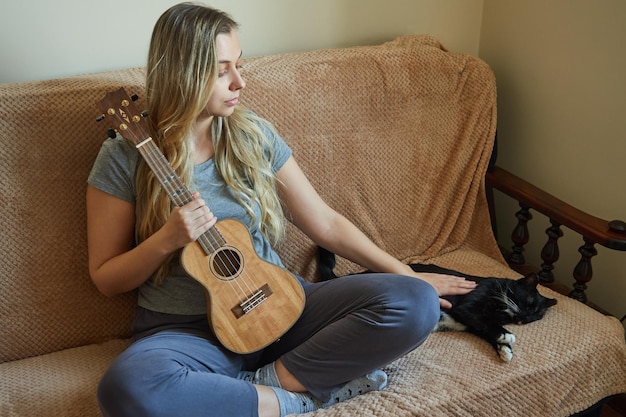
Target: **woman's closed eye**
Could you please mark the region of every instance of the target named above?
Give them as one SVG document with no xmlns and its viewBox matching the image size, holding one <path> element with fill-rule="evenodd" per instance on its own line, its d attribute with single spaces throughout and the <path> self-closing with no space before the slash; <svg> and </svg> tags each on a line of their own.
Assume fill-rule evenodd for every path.
<svg viewBox="0 0 626 417">
<path fill-rule="evenodd" d="M 223 69 L 218 72 L 218 77 L 222 77 L 228 74 L 230 69 L 226 68 L 224 69 Z M 243 65 L 237 65 L 233 68 L 239 72 L 243 69 Z"/>
</svg>

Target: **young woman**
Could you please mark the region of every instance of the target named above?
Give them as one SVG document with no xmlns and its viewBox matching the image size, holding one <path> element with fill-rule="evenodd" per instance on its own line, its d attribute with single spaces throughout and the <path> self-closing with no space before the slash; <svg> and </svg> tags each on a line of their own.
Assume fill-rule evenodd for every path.
<svg viewBox="0 0 626 417">
<path fill-rule="evenodd" d="M 156 22 L 149 50 L 146 86 L 151 136 L 183 180 L 195 191 L 193 201 L 176 209 L 135 148 L 120 137 L 105 141 L 90 175 L 87 193 L 89 264 L 92 280 L 102 293 L 109 296 L 139 289 L 133 344 L 114 361 L 99 383 L 98 398 L 104 416 L 220 416 L 282 416 L 315 410 L 368 391 L 383 389 L 387 378 L 379 368 L 421 345 L 439 320 L 439 295 L 468 293 L 474 284 L 454 277 L 413 273 L 411 269 L 377 247 L 354 225 L 323 202 L 296 163 L 288 146 L 269 124 L 238 104 L 245 82 L 240 73 L 241 50 L 234 21 L 225 13 L 200 5 L 185 3 L 171 7 Z M 281 238 L 286 217 L 319 245 L 379 273 L 358 275 L 320 283 L 302 283 L 307 298 L 302 316 L 279 341 L 260 351 L 246 355 L 232 353 L 221 345 L 208 326 L 204 288 L 184 271 L 177 260 L 181 249 L 215 225 L 217 218 L 235 218 L 248 226 L 258 256 L 272 263 L 283 266 L 272 246 Z M 211 202 L 210 210 L 203 198 Z"/>
</svg>

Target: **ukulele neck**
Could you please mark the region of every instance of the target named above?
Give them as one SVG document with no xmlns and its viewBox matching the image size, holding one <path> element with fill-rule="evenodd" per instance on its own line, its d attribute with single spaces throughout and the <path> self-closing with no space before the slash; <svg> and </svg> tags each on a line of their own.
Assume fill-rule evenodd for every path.
<svg viewBox="0 0 626 417">
<path fill-rule="evenodd" d="M 148 138 L 135 145 L 138 150 L 158 180 L 164 188 L 171 200 L 177 207 L 181 207 L 190 202 L 194 199 L 193 195 L 183 181 L 176 173 L 169 162 L 154 142 L 150 136 Z M 216 227 L 212 227 L 206 232 L 198 238 L 198 242 L 208 256 L 215 252 L 226 244 L 224 239 Z"/>
</svg>

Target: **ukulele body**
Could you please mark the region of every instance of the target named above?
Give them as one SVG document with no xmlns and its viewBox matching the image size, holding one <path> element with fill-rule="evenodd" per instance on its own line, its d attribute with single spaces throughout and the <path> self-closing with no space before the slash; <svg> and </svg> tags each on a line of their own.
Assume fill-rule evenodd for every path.
<svg viewBox="0 0 626 417">
<path fill-rule="evenodd" d="M 205 287 L 207 294 L 207 314 L 210 326 L 222 344 L 228 349 L 237 353 L 249 353 L 257 351 L 278 340 L 299 319 L 304 307 L 304 292 L 297 278 L 285 269 L 261 259 L 255 252 L 248 229 L 241 222 L 231 219 L 219 220 L 215 226 L 226 243 L 219 246 L 210 254 L 196 241 L 186 246 L 181 255 L 181 262 L 186 272 Z"/>
</svg>

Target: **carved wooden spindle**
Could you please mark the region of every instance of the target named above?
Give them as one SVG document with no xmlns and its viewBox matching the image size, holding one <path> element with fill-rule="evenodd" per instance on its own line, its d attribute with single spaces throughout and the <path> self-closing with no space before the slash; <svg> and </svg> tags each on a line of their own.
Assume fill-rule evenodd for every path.
<svg viewBox="0 0 626 417">
<path fill-rule="evenodd" d="M 529 234 L 527 225 L 528 221 L 532 219 L 529 206 L 522 203 L 520 203 L 521 210 L 516 213 L 516 215 L 518 222 L 512 233 L 511 238 L 514 244 L 512 248 L 512 251 L 508 257 L 507 261 L 511 264 L 516 265 L 521 265 L 525 264 L 525 259 L 523 254 L 524 246 L 529 240 Z"/>
<path fill-rule="evenodd" d="M 562 237 L 563 235 L 560 224 L 550 219 L 552 226 L 545 230 L 548 237 L 548 240 L 543 248 L 541 252 L 541 257 L 543 261 L 539 275 L 540 281 L 546 283 L 553 283 L 555 279 L 553 274 L 554 264 L 559 259 L 560 253 L 558 245 L 558 239 Z"/>
<path fill-rule="evenodd" d="M 591 258 L 597 254 L 597 251 L 593 245 L 595 244 L 584 238 L 585 244 L 578 249 L 579 253 L 581 254 L 581 258 L 574 269 L 573 274 L 575 281 L 573 285 L 574 289 L 569 295 L 572 298 L 584 303 L 587 303 L 587 297 L 585 291 L 587 287 L 587 283 L 592 279 L 593 272 L 592 269 Z"/>
</svg>

